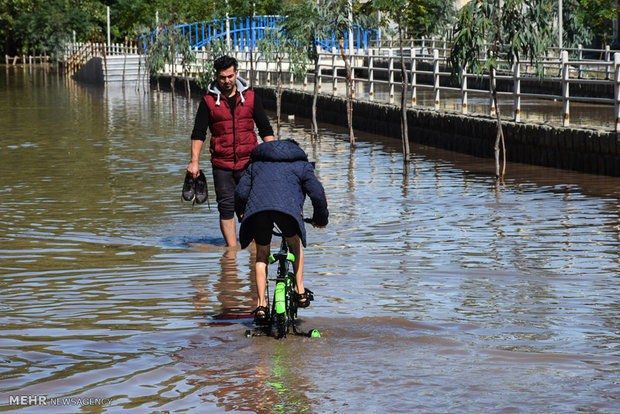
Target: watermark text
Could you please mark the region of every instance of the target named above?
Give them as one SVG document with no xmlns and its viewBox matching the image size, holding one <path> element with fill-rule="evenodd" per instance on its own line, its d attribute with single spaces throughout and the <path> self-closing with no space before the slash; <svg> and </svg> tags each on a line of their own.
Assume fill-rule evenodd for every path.
<svg viewBox="0 0 620 414">
<path fill-rule="evenodd" d="M 112 399 L 95 397 L 50 397 L 46 395 L 10 395 L 8 403 L 14 406 L 34 406 L 38 405 L 43 406 L 102 406 L 109 405 Z"/>
</svg>

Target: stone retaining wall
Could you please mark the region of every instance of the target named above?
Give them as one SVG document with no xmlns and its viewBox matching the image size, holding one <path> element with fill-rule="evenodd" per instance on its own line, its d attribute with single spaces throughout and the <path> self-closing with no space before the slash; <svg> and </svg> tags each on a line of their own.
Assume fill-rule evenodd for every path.
<svg viewBox="0 0 620 414">
<path fill-rule="evenodd" d="M 620 136 L 615 132 L 589 129 L 557 127 L 539 124 L 503 121 L 507 159 L 510 161 L 612 176 L 620 176 Z M 425 109 L 408 109 L 409 138 L 411 142 L 478 156 L 492 158 L 496 132 L 496 120 L 490 117 L 441 112 Z M 368 132 L 400 139 L 400 110 L 398 106 L 368 101 L 355 101 L 354 106 L 354 128 Z M 317 119 L 323 122 L 346 126 L 346 100 L 342 97 L 320 95 L 318 99 Z M 306 118 L 311 118 L 312 94 L 308 92 L 285 90 L 282 99 L 283 117 L 289 114 Z M 261 96 L 267 109 L 275 110 L 275 88 L 255 87 L 255 92 Z"/>
</svg>

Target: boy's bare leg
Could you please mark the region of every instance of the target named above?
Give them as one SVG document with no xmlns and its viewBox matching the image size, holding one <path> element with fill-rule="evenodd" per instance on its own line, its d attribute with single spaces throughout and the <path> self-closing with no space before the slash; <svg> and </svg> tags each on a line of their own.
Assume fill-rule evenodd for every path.
<svg viewBox="0 0 620 414">
<path fill-rule="evenodd" d="M 296 235 L 286 239 L 290 251 L 295 257 L 293 264 L 294 273 L 296 278 L 297 292 L 300 293 L 304 293 L 305 291 L 303 280 L 304 259 L 304 255 L 301 240 L 299 236 Z"/>
<path fill-rule="evenodd" d="M 270 245 L 262 245 L 256 244 L 256 279 L 257 291 L 258 299 L 257 306 L 267 306 L 265 295 L 266 290 L 267 268 L 270 251 Z"/>
</svg>

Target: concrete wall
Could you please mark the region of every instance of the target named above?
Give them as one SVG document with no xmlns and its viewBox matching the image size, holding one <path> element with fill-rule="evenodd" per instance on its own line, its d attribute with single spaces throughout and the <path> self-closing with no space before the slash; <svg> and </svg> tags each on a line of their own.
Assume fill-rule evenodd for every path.
<svg viewBox="0 0 620 414">
<path fill-rule="evenodd" d="M 71 77 L 76 80 L 82 82 L 88 83 L 99 84 L 104 85 L 104 80 L 103 61 L 101 57 L 96 57 L 91 59 Z"/>
<path fill-rule="evenodd" d="M 516 162 L 620 177 L 620 143 L 619 136 L 616 132 L 573 128 L 552 127 L 547 125 L 519 123 L 503 121 L 507 160 Z M 496 121 L 491 117 L 456 114 L 423 109 L 408 109 L 409 139 L 412 142 L 469 154 L 476 156 L 492 158 L 496 132 Z M 360 130 L 400 139 L 400 110 L 397 106 L 373 102 L 359 101 L 354 104 L 354 128 Z M 346 126 L 346 102 L 343 97 L 319 96 L 317 118 L 323 122 Z M 291 114 L 307 118 L 311 117 L 312 94 L 305 92 L 284 90 L 282 106 L 286 111 L 283 115 Z M 275 92 L 273 88 L 256 87 L 255 91 L 262 97 L 266 108 L 275 110 Z"/>
</svg>

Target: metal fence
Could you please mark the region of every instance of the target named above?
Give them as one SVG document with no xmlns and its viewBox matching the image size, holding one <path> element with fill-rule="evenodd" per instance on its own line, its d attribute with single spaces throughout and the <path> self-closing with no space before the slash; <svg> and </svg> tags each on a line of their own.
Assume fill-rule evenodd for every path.
<svg viewBox="0 0 620 414">
<path fill-rule="evenodd" d="M 519 122 L 546 122 L 566 126 L 586 124 L 593 127 L 620 130 L 620 63 L 617 50 L 578 48 L 550 49 L 542 59 L 542 80 L 536 75 L 534 67 L 528 62 L 522 62 L 511 67 L 500 64 L 495 76 L 499 93 L 501 117 Z M 456 82 L 447 63 L 450 52 L 450 42 L 444 39 L 407 39 L 404 56 L 406 69 L 410 78 L 408 105 L 436 110 L 446 110 L 469 114 L 495 115 L 497 110 L 491 96 L 490 76 L 461 72 L 460 81 Z M 250 66 L 255 68 L 252 81 L 255 85 L 275 83 L 276 63 L 265 61 L 256 48 L 257 41 L 264 36 L 265 30 L 279 26 L 282 16 L 257 16 L 250 18 L 233 18 L 187 24 L 176 26 L 190 41 L 197 55 L 197 61 L 189 70 L 195 77 L 202 70 L 205 59 L 209 59 L 208 46 L 212 40 L 225 39 L 228 49 L 239 59 L 242 76 L 250 77 Z M 394 103 L 401 91 L 400 72 L 400 54 L 397 42 L 391 39 L 380 39 L 378 31 L 355 29 L 353 33 L 353 49 L 348 49 L 349 41 L 345 39 L 346 54 L 350 56 L 354 75 L 354 93 L 356 98 Z M 337 39 L 333 39 L 317 46 L 320 56 L 320 67 L 316 75 L 309 66 L 309 75 L 303 80 L 294 80 L 287 61 L 283 65 L 286 87 L 306 89 L 315 76 L 320 84 L 320 92 L 337 95 L 344 94 L 344 67 Z M 105 45 L 105 55 L 139 53 L 135 45 Z M 174 73 L 185 73 L 179 64 Z M 250 63 L 250 49 L 255 62 Z M 172 72 L 170 66 L 165 71 Z"/>
<path fill-rule="evenodd" d="M 502 118 L 519 122 L 546 122 L 571 127 L 571 108 L 589 108 L 593 118 L 585 124 L 598 128 L 613 129 L 620 132 L 620 54 L 609 50 L 579 49 L 572 50 L 552 51 L 542 59 L 543 78 L 538 77 L 535 66 L 528 62 L 522 62 L 511 67 L 501 64 L 495 74 L 501 110 Z M 448 110 L 468 114 L 496 115 L 496 109 L 492 96 L 489 73 L 482 75 L 462 72 L 460 82 L 453 77 L 447 61 L 449 52 L 443 41 L 434 41 L 426 39 L 405 50 L 404 59 L 409 78 L 407 104 L 411 107 L 422 107 L 437 111 Z M 354 79 L 354 98 L 394 104 L 401 91 L 400 50 L 387 42 L 383 46 L 373 47 L 350 55 Z M 313 78 L 317 77 L 320 93 L 343 95 L 346 78 L 341 53 L 334 49 L 330 52 L 320 50 L 320 67 L 315 75 L 311 66 L 305 79 L 295 79 L 286 60 L 282 67 L 285 87 L 308 90 Z M 250 78 L 254 85 L 274 85 L 277 68 L 275 63 L 266 61 L 253 49 L 254 62 L 251 66 L 249 49 L 233 51 L 240 64 L 241 77 Z M 203 49 L 197 51 L 198 61 L 191 71 L 195 76 L 209 54 Z M 536 115 L 544 107 L 550 121 Z M 584 58 L 586 50 L 603 58 Z M 250 76 L 250 66 L 255 72 Z"/>
</svg>

